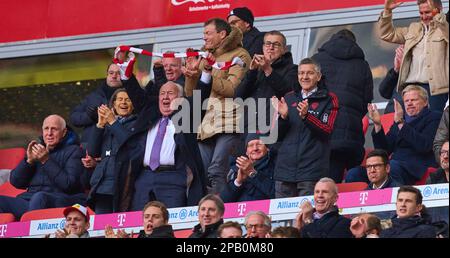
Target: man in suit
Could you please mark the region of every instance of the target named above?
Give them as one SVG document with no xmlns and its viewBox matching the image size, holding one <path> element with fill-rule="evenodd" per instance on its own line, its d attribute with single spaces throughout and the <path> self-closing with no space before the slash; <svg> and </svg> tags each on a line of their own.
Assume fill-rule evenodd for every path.
<svg viewBox="0 0 450 258">
<path fill-rule="evenodd" d="M 119 210 L 141 210 L 147 202 L 155 200 L 165 203 L 168 208 L 192 205 L 196 205 L 201 198 L 206 194 L 206 178 L 196 139 L 196 134 L 191 131 L 180 131 L 180 126 L 174 118 L 175 111 L 172 107 L 177 99 L 188 101 L 189 107 L 193 107 L 193 98 L 182 99 L 183 91 L 182 86 L 172 81 L 167 82 L 158 89 L 149 92 L 159 92 L 159 96 L 145 94 L 133 74 L 128 74 L 122 77 L 124 85 L 133 103 L 138 103 L 137 110 L 140 110 L 136 123 L 129 136 L 123 141 L 118 153 L 118 159 L 116 167 L 123 178 L 125 178 L 121 193 L 116 202 L 119 206 Z M 203 97 L 210 96 L 210 81 L 205 82 L 200 80 L 197 86 L 201 91 Z M 190 114 L 195 113 L 190 109 Z"/>
</svg>

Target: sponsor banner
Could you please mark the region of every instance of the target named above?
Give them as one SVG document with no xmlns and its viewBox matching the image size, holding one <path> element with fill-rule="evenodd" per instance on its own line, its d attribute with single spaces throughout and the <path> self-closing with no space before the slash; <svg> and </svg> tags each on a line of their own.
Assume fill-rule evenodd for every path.
<svg viewBox="0 0 450 258">
<path fill-rule="evenodd" d="M 262 211 L 266 213 L 267 215 L 269 212 L 270 204 L 270 200 L 262 200 L 260 201 L 253 201 L 234 203 L 226 203 L 225 206 L 225 211 L 224 218 L 232 218 L 245 217 L 248 212 L 253 211 Z"/>
<path fill-rule="evenodd" d="M 387 189 L 376 190 L 353 192 L 340 193 L 338 198 L 337 204 L 339 208 L 345 208 L 363 206 L 369 206 L 386 204 L 391 202 L 392 191 L 391 187 Z"/>
<path fill-rule="evenodd" d="M 429 185 L 413 186 L 420 190 L 423 196 L 423 200 L 431 200 L 444 199 L 448 199 L 449 197 L 449 185 L 448 183 L 444 183 L 442 184 L 433 184 Z M 392 193 L 391 200 L 392 203 L 396 203 L 397 194 L 399 187 L 397 187 L 392 189 Z"/>
<path fill-rule="evenodd" d="M 196 222 L 198 222 L 198 206 L 189 206 L 191 207 L 173 208 L 168 209 L 169 213 L 169 222 L 170 224 L 175 223 Z"/>
<path fill-rule="evenodd" d="M 104 230 L 106 225 L 110 225 L 114 228 L 120 228 L 133 227 L 142 226 L 142 211 L 136 211 L 134 212 L 126 212 L 120 213 L 106 214 L 96 215 L 95 218 L 93 230 Z"/>
<path fill-rule="evenodd" d="M 30 222 L 14 222 L 12 223 L 4 224 L 0 224 L 0 238 L 7 238 L 24 236 L 28 236 L 30 232 Z"/>
<path fill-rule="evenodd" d="M 256 17 L 333 10 L 337 9 L 380 5 L 380 13 L 385 0 L 347 0 L 343 1 L 331 0 L 314 1 L 310 0 L 285 0 L 281 1 L 267 0 L 124 0 L 120 1 L 110 0 L 95 1 L 89 0 L 69 0 L 61 1 L 33 0 L 11 1 L 5 0 L 0 2 L 0 9 L 9 11 L 2 14 L 2 21 L 8 29 L 0 30 L 0 42 L 9 42 L 100 33 L 106 33 L 118 31 L 145 29 L 157 27 L 202 23 L 211 18 L 217 17 L 226 19 L 228 14 L 233 8 L 245 6 L 252 10 Z M 117 10 L 126 15 L 117 16 Z M 406 2 L 414 2 L 417 0 L 402 0 Z M 25 19 L 17 19 L 17 17 L 28 17 Z"/>
<path fill-rule="evenodd" d="M 313 196 L 304 196 L 300 197 L 276 199 L 271 200 L 269 213 L 272 214 L 293 213 L 297 213 L 299 212 L 299 208 L 304 202 L 309 201 L 314 205 L 314 203 Z"/>
</svg>

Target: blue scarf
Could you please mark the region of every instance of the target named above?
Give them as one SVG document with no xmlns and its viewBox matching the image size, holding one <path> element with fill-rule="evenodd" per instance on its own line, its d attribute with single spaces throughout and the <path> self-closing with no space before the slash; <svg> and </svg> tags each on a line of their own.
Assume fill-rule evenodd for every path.
<svg viewBox="0 0 450 258">
<path fill-rule="evenodd" d="M 406 113 L 404 114 L 405 120 L 406 123 L 410 123 L 412 122 L 423 115 L 424 113 L 428 111 L 429 108 L 428 107 L 424 107 L 418 114 L 414 116 L 410 116 Z"/>
</svg>

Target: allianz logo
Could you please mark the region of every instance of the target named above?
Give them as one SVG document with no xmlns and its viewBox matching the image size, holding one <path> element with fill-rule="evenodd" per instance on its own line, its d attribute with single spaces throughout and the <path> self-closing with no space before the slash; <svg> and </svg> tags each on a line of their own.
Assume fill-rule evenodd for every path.
<svg viewBox="0 0 450 258">
<path fill-rule="evenodd" d="M 37 227 L 37 230 L 54 230 L 63 229 L 65 225 L 66 220 L 64 219 L 59 222 L 52 223 L 46 222 L 39 223 Z"/>
<path fill-rule="evenodd" d="M 439 187 L 435 187 L 427 186 L 422 191 L 422 195 L 426 198 L 435 195 L 448 195 L 449 193 L 449 188 L 445 187 L 443 188 Z"/>
</svg>

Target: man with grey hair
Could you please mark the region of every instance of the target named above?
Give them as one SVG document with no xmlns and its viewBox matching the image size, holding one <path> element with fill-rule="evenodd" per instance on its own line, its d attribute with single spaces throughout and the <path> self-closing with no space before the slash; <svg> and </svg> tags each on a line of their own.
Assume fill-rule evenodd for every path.
<svg viewBox="0 0 450 258">
<path fill-rule="evenodd" d="M 83 169 L 81 158 L 83 154 L 79 145 L 78 137 L 73 131 L 66 127 L 66 122 L 60 115 L 50 115 L 43 120 L 42 132 L 42 136 L 39 141 L 33 140 L 28 145 L 25 158 L 19 164 L 10 174 L 10 181 L 13 186 L 20 189 L 27 189 L 27 191 L 15 197 L 0 196 L 0 213 L 13 213 L 16 219 L 20 219 L 23 213 L 31 210 L 69 206 L 75 203 L 84 203 L 85 199 L 80 180 Z"/>
<path fill-rule="evenodd" d="M 276 198 L 292 197 L 312 194 L 316 182 L 321 178 L 328 175 L 329 171 L 330 153 L 329 139 L 333 129 L 338 110 L 338 98 L 332 93 L 320 82 L 322 78 L 319 65 L 310 58 L 305 58 L 300 63 L 298 69 L 298 81 L 300 85 L 296 90 L 286 94 L 279 102 L 274 96 L 272 99 L 275 107 L 280 115 L 278 119 L 279 135 L 282 139 L 277 158 L 274 175 L 275 183 L 275 194 Z"/>
<path fill-rule="evenodd" d="M 347 218 L 339 214 L 338 208 L 336 205 L 338 198 L 338 189 L 335 182 L 330 178 L 324 177 L 317 182 L 314 189 L 314 203 L 315 205 L 314 209 L 309 201 L 304 202 L 301 206 L 298 214 L 296 218 L 297 227 L 300 231 L 302 238 L 352 238 L 353 236 L 350 230 L 350 219 Z"/>
<path fill-rule="evenodd" d="M 244 222 L 247 231 L 246 238 L 266 238 L 270 235 L 271 227 L 271 221 L 270 217 L 265 214 L 264 212 L 260 211 L 250 211 L 246 216 Z"/>
<path fill-rule="evenodd" d="M 441 116 L 438 112 L 430 110 L 428 106 L 428 96 L 427 92 L 423 87 L 416 85 L 408 85 L 402 92 L 402 96 L 405 108 L 405 112 L 400 104 L 394 99 L 394 122 L 386 134 L 385 131 L 387 128 L 382 127 L 380 114 L 374 104 L 368 104 L 368 115 L 374 124 L 374 128 L 372 132 L 372 137 L 375 148 L 386 150 L 391 157 L 390 164 L 392 178 L 401 185 L 414 185 L 416 181 L 422 178 L 428 167 L 437 167 L 433 151 L 433 140 L 439 124 Z M 356 168 L 349 171 L 345 182 L 363 181 L 367 181 L 367 172 L 363 169 Z"/>
</svg>

